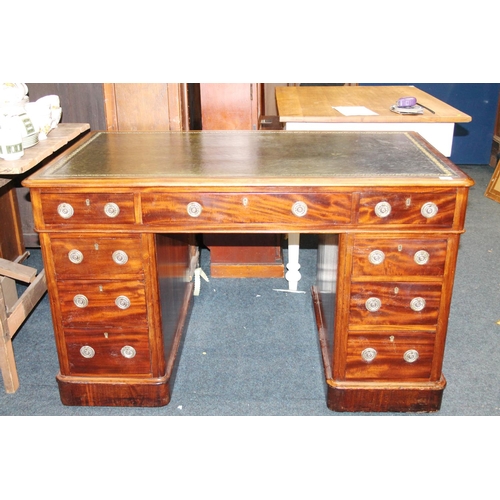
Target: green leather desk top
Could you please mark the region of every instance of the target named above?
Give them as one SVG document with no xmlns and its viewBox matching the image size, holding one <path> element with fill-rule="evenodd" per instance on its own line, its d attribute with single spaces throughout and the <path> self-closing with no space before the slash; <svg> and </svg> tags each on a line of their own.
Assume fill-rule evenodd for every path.
<svg viewBox="0 0 500 500">
<path fill-rule="evenodd" d="M 95 185 L 107 181 L 115 185 L 183 185 L 196 186 L 220 184 L 235 185 L 333 186 L 338 185 L 370 185 L 371 180 L 397 185 L 422 182 L 426 185 L 471 185 L 471 180 L 443 156 L 436 152 L 417 134 L 410 132 L 353 132 L 205 131 L 201 132 L 93 132 L 70 152 L 63 155 L 25 181 L 26 186 L 46 185 L 55 183 Z"/>
</svg>

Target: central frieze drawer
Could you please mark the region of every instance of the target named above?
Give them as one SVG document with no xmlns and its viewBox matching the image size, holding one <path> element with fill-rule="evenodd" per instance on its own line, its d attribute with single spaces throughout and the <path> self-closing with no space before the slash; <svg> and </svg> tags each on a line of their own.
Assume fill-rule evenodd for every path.
<svg viewBox="0 0 500 500">
<path fill-rule="evenodd" d="M 89 330 L 69 329 L 65 331 L 65 343 L 68 356 L 70 375 L 100 375 L 105 376 L 122 375 L 149 375 L 151 371 L 150 349 L 147 329 L 118 331 L 104 328 L 99 330 Z"/>
<path fill-rule="evenodd" d="M 447 239 L 393 238 L 370 238 L 365 236 L 355 238 L 352 253 L 353 266 L 352 271 L 353 276 L 399 276 L 406 275 L 443 277 L 447 248 Z"/>
<path fill-rule="evenodd" d="M 46 225 L 62 225 L 83 224 L 87 225 L 94 224 L 131 224 L 135 222 L 134 203 L 134 193 L 65 193 L 41 194 L 43 220 Z"/>
<path fill-rule="evenodd" d="M 361 224 L 394 224 L 429 225 L 443 227 L 451 227 L 453 223 L 456 201 L 456 192 L 448 190 L 409 192 L 377 192 L 361 193 L 359 201 L 357 220 Z"/>
<path fill-rule="evenodd" d="M 350 313 L 350 322 L 351 326 L 380 325 L 436 325 L 439 311 L 442 284 L 438 283 L 431 283 L 427 284 L 407 282 L 385 282 L 381 283 L 363 282 L 356 282 L 351 284 Z"/>
<path fill-rule="evenodd" d="M 144 283 L 140 281 L 99 281 L 59 281 L 57 285 L 63 325 L 67 326 L 100 324 L 122 328 L 129 328 L 133 326 L 143 326 L 147 324 L 147 316 Z"/>
<path fill-rule="evenodd" d="M 344 193 L 323 193 L 313 194 L 305 193 L 263 194 L 203 193 L 194 192 L 173 194 L 165 193 L 143 194 L 142 199 L 142 217 L 145 224 L 161 224 L 173 228 L 184 229 L 203 228 L 207 231 L 211 226 L 218 230 L 245 225 L 246 229 L 254 225 L 279 224 L 281 229 L 288 227 L 292 228 L 333 226 L 351 222 L 351 195 Z"/>
<path fill-rule="evenodd" d="M 142 240 L 140 235 L 108 238 L 104 237 L 77 237 L 70 233 L 63 236 L 52 236 L 50 243 L 52 251 L 56 274 L 60 276 L 76 278 L 108 278 L 117 276 L 122 277 L 129 274 L 143 276 L 143 264 L 144 260 Z"/>
</svg>

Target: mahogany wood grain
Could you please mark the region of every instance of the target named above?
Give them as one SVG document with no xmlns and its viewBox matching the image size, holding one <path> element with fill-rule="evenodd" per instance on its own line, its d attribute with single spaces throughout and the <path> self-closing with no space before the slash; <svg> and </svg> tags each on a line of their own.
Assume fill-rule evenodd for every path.
<svg viewBox="0 0 500 500">
<path fill-rule="evenodd" d="M 345 376 L 339 377 L 334 376 L 340 369 L 340 363 L 332 367 L 332 360 L 343 358 L 342 352 L 347 353 L 347 343 L 340 348 L 337 343 L 333 352 L 333 346 L 328 340 L 327 335 L 333 330 L 325 320 L 325 299 L 333 299 L 332 294 L 322 294 L 317 287 L 313 287 L 312 294 L 319 336 L 319 344 L 325 372 L 327 391 L 327 407 L 333 411 L 340 412 L 431 412 L 440 410 L 444 390 L 446 386 L 446 379 L 441 375 L 436 383 L 432 377 L 424 380 L 417 380 L 414 373 L 409 381 L 394 380 L 377 378 L 361 380 L 346 380 Z M 394 368 L 393 364 L 383 364 L 381 369 L 378 365 L 376 371 L 378 376 L 391 373 Z M 347 336 L 340 332 L 338 341 L 347 340 Z M 359 368 L 359 355 L 354 362 Z M 399 369 L 396 376 L 401 377 L 402 373 Z M 359 371 L 366 377 L 366 370 Z M 368 372 L 374 372 L 373 368 L 369 368 Z M 342 365 L 345 371 L 345 361 Z M 419 330 L 418 335 L 423 334 Z M 420 375 L 423 370 L 419 369 Z M 352 371 L 348 374 L 357 372 Z"/>
<path fill-rule="evenodd" d="M 264 111 L 264 91 L 263 84 L 259 83 L 200 83 L 200 95 L 202 126 L 202 130 L 258 130 L 260 118 Z"/>
<path fill-rule="evenodd" d="M 105 327 L 94 330 L 70 328 L 65 331 L 65 338 L 70 369 L 69 375 L 75 375 L 86 376 L 90 375 L 99 376 L 151 376 L 151 359 L 147 328 L 114 329 Z M 135 357 L 128 359 L 121 354 L 121 349 L 125 346 L 133 346 L 136 352 Z M 86 346 L 91 346 L 95 351 L 95 356 L 91 358 L 82 357 L 80 350 Z"/>
<path fill-rule="evenodd" d="M 343 412 L 372 412 L 375 407 L 380 412 L 434 412 L 440 409 L 444 390 L 446 386 L 446 380 L 443 376 L 438 382 L 409 382 L 405 384 L 398 382 L 380 382 L 375 386 L 369 382 L 343 382 L 327 381 L 327 405 L 332 411 Z"/>
<path fill-rule="evenodd" d="M 395 192 L 387 189 L 383 192 L 375 190 L 366 192 L 360 194 L 358 216 L 358 222 L 361 224 L 423 224 L 437 226 L 451 226 L 454 219 L 456 198 L 457 194 L 456 190 L 432 189 L 434 190 L 424 190 L 404 192 Z M 434 217 L 427 219 L 422 215 L 421 210 L 422 206 L 431 200 L 438 208 L 438 213 Z M 392 208 L 390 214 L 386 217 L 378 217 L 375 213 L 375 206 L 381 201 L 389 203 Z"/>
<path fill-rule="evenodd" d="M 141 236 L 137 234 L 127 235 L 118 235 L 111 237 L 104 237 L 101 233 L 90 235 L 54 235 L 51 240 L 51 249 L 55 264 L 57 275 L 69 279 L 84 279 L 90 276 L 103 278 L 117 276 L 122 279 L 144 276 L 144 248 Z M 70 252 L 76 250 L 82 254 L 81 262 L 73 263 L 69 257 Z M 118 251 L 125 252 L 127 261 L 118 263 L 113 258 L 113 254 Z"/>
<path fill-rule="evenodd" d="M 417 276 L 420 281 L 425 277 L 432 279 L 443 276 L 444 272 L 447 249 L 447 240 L 443 238 L 434 240 L 427 238 L 419 238 L 417 234 L 410 238 L 388 234 L 383 236 L 372 237 L 364 235 L 355 239 L 353 247 L 353 260 L 352 279 L 354 280 L 358 277 L 368 276 L 372 279 L 389 276 Z M 383 261 L 376 264 L 371 263 L 369 257 L 373 251 L 381 251 L 384 255 Z M 419 251 L 426 251 L 429 256 L 428 262 L 423 263 L 414 259 Z"/>
<path fill-rule="evenodd" d="M 401 329 L 396 331 L 375 332 L 367 331 L 349 333 L 347 344 L 346 365 L 346 380 L 366 380 L 370 379 L 385 380 L 403 380 L 407 381 L 422 380 L 429 380 L 431 372 L 431 365 L 434 354 L 434 347 L 435 331 L 410 331 Z M 375 359 L 369 362 L 363 360 L 360 354 L 365 348 L 374 348 L 377 352 Z M 409 350 L 416 350 L 419 354 L 418 359 L 410 363 L 404 360 L 404 354 Z"/>
<path fill-rule="evenodd" d="M 60 299 L 60 306 L 64 319 L 63 324 L 68 327 L 74 325 L 86 326 L 99 325 L 109 327 L 119 323 L 123 325 L 130 324 L 146 326 L 146 306 L 144 282 L 136 280 L 126 280 L 115 281 L 102 279 L 89 281 L 63 280 L 58 281 L 58 287 Z M 74 302 L 75 296 L 83 294 L 88 300 L 88 306 L 79 308 Z M 115 302 L 120 296 L 126 296 L 130 301 L 130 306 L 122 310 Z"/>
<path fill-rule="evenodd" d="M 151 407 L 164 406 L 170 402 L 171 394 L 171 386 L 167 375 L 155 378 L 123 377 L 108 377 L 110 376 L 94 377 L 69 376 L 59 373 L 56 378 L 58 384 L 61 402 L 65 405 L 72 406 L 116 406 L 133 407 Z"/>
<path fill-rule="evenodd" d="M 242 195 L 241 191 L 232 193 L 202 192 L 192 191 L 184 194 L 150 193 L 142 195 L 142 205 L 143 223 L 147 225 L 168 227 L 175 231 L 241 231 L 242 227 L 247 231 L 255 230 L 263 232 L 279 225 L 281 231 L 297 230 L 298 223 L 310 231 L 321 229 L 327 223 L 333 225 L 351 222 L 351 196 L 347 193 L 325 193 L 317 194 L 296 192 L 278 194 L 270 190 L 260 192 L 252 192 Z M 307 214 L 300 219 L 291 211 L 296 202 L 307 203 Z M 187 207 L 190 202 L 200 203 L 201 209 L 200 215 L 195 217 L 189 215 Z"/>
<path fill-rule="evenodd" d="M 295 232 L 320 233 L 319 286 L 313 288 L 313 300 L 327 387 L 327 406 L 334 411 L 438 411 L 445 384 L 442 367 L 460 236 L 464 228 L 469 178 L 415 134 L 276 133 L 234 134 L 220 132 L 191 134 L 94 134 L 24 182 L 31 189 L 36 225 L 40 233 L 60 365 L 57 377 L 63 404 L 160 406 L 168 403 L 185 327 L 189 317 L 197 255 L 193 239 L 195 233 L 272 234 Z M 110 357 L 105 361 L 79 359 L 82 347 L 95 340 L 100 356 Z M 121 341 L 136 345 L 136 358 L 116 362 Z M 84 253 L 82 272 L 67 261 L 68 253 L 75 246 Z M 109 262 L 115 247 L 129 252 L 129 266 Z M 61 203 L 71 203 L 75 213 L 67 219 L 57 213 Z M 373 312 L 365 307 L 368 298 L 379 297 L 383 307 Z M 391 203 L 391 213 L 382 218 L 375 209 L 379 202 Z M 125 294 L 132 303 L 124 310 L 116 308 L 115 298 Z M 72 299 L 82 293 L 89 299 L 89 306 L 80 309 Z M 368 258 L 373 250 L 383 251 L 385 259 L 374 265 Z M 110 218 L 104 210 L 107 203 L 115 203 L 120 210 Z M 410 306 L 414 297 L 426 300 L 422 311 Z M 423 250 L 429 254 L 428 262 L 415 261 L 415 253 Z M 421 212 L 426 203 L 434 203 L 435 213 Z M 377 351 L 372 360 L 362 353 L 367 348 Z M 296 202 L 302 203 L 299 212 L 292 210 Z"/>
<path fill-rule="evenodd" d="M 156 250 L 156 266 L 160 313 L 163 355 L 166 363 L 166 372 L 172 384 L 175 376 L 176 361 L 182 338 L 189 317 L 191 304 L 191 296 L 193 292 L 193 279 L 194 269 L 197 264 L 197 252 L 193 235 L 174 235 L 159 234 L 155 236 Z"/>
<path fill-rule="evenodd" d="M 441 293 L 441 283 L 421 283 L 397 281 L 387 282 L 375 282 L 371 281 L 353 282 L 351 286 L 350 321 L 351 328 L 377 325 L 382 328 L 387 325 L 393 325 L 397 327 L 409 325 L 436 325 L 438 316 Z M 381 308 L 374 312 L 368 310 L 365 306 L 366 301 L 373 297 L 378 298 L 381 302 Z M 425 307 L 420 311 L 411 310 L 411 301 L 416 298 L 421 298 L 425 300 Z"/>
<path fill-rule="evenodd" d="M 63 202 L 72 206 L 74 213 L 71 218 L 71 224 L 79 224 L 83 226 L 87 226 L 90 219 L 94 225 L 103 224 L 113 225 L 122 224 L 130 224 L 135 222 L 134 201 L 133 193 L 108 192 L 100 193 L 87 192 L 84 198 L 79 194 L 67 193 Z M 62 200 L 60 194 L 56 193 L 57 194 L 43 195 L 44 219 L 45 224 L 49 225 L 64 226 L 64 221 L 59 214 L 57 209 Z M 117 216 L 112 219 L 105 214 L 105 207 L 107 203 L 115 203 L 120 207 L 120 211 Z"/>
</svg>

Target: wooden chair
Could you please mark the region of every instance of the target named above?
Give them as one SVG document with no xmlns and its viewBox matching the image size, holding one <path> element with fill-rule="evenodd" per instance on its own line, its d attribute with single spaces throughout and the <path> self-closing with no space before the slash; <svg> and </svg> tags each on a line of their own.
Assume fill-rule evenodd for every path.
<svg viewBox="0 0 500 500">
<path fill-rule="evenodd" d="M 6 393 L 15 393 L 19 387 L 19 383 L 15 360 L 12 343 L 12 339 L 20 327 L 47 290 L 44 269 L 37 275 L 36 269 L 0 258 L 0 367 L 3 378 Z M 18 297 L 16 281 L 20 281 L 29 284 L 25 291 Z"/>
</svg>

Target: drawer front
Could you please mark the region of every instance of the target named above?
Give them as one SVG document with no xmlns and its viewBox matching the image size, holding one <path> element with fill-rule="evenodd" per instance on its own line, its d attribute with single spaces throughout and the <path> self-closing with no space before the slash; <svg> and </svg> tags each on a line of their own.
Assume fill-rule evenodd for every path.
<svg viewBox="0 0 500 500">
<path fill-rule="evenodd" d="M 437 190 L 424 192 L 406 194 L 402 192 L 395 193 L 379 192 L 362 193 L 360 196 L 357 217 L 358 223 L 371 225 L 376 224 L 428 225 L 442 227 L 451 227 L 453 223 L 456 200 L 456 191 L 441 191 Z"/>
<path fill-rule="evenodd" d="M 143 263 L 145 259 L 143 252 L 142 240 L 140 236 L 132 236 L 112 238 L 95 237 L 97 238 L 80 237 L 70 234 L 58 237 L 51 236 L 51 247 L 57 276 L 63 276 L 67 278 L 86 278 L 90 276 L 93 278 L 131 275 L 143 276 Z"/>
<path fill-rule="evenodd" d="M 145 291 L 144 283 L 140 281 L 104 281 L 59 281 L 57 285 L 62 316 L 63 325 L 68 326 L 77 325 L 95 325 L 112 326 L 125 329 L 131 326 L 145 326 L 147 322 Z"/>
<path fill-rule="evenodd" d="M 89 375 L 115 376 L 151 375 L 151 365 L 148 335 L 147 329 L 130 331 L 117 331 L 113 329 L 89 330 L 67 329 L 65 333 L 65 343 L 67 352 L 70 375 Z"/>
<path fill-rule="evenodd" d="M 114 225 L 125 224 L 135 223 L 134 204 L 134 195 L 130 193 L 103 194 L 85 193 L 77 194 L 73 193 L 41 194 L 43 218 L 46 225 L 89 225 L 110 224 Z"/>
<path fill-rule="evenodd" d="M 347 344 L 346 367 L 345 375 L 347 380 L 363 380 L 367 379 L 394 380 L 429 379 L 432 365 L 435 335 L 433 331 L 396 332 L 369 332 L 361 334 L 350 332 Z"/>
<path fill-rule="evenodd" d="M 354 241 L 352 252 L 353 264 L 352 272 L 353 276 L 401 276 L 405 275 L 416 276 L 440 276 L 444 274 L 447 246 L 447 239 L 436 240 L 403 238 L 391 239 L 356 237 Z"/>
<path fill-rule="evenodd" d="M 288 227 L 295 229 L 333 226 L 351 222 L 351 195 L 343 193 L 335 194 L 267 194 L 238 194 L 226 193 L 218 194 L 208 193 L 164 194 L 143 194 L 142 199 L 142 215 L 144 224 L 161 225 L 178 230 L 206 230 L 213 226 L 216 230 L 227 229 L 240 229 L 243 224 L 245 230 L 270 224 L 279 224 L 281 231 Z"/>
<path fill-rule="evenodd" d="M 442 284 L 438 283 L 424 284 L 420 283 L 398 282 L 375 283 L 369 282 L 357 282 L 351 284 L 350 313 L 350 324 L 362 326 L 367 325 L 436 325 L 439 311 Z"/>
</svg>

